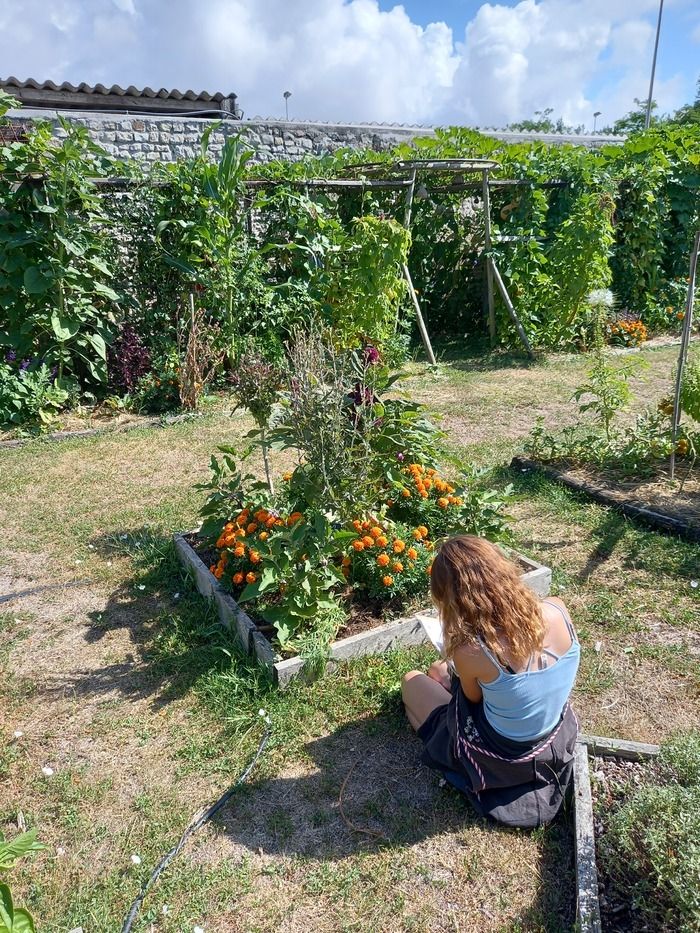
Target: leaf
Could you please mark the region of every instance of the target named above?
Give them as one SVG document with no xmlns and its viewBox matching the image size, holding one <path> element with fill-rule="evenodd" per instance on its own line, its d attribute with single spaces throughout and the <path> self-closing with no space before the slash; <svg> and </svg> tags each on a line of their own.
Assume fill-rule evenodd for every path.
<svg viewBox="0 0 700 933">
<path fill-rule="evenodd" d="M 35 933 L 35 926 L 32 918 L 28 911 L 23 908 L 15 909 L 14 916 L 14 923 L 12 927 L 12 933 Z"/>
<path fill-rule="evenodd" d="M 42 294 L 51 288 L 53 284 L 53 278 L 44 274 L 37 266 L 30 266 L 25 270 L 24 277 L 24 288 L 28 294 Z"/>
<path fill-rule="evenodd" d="M 86 339 L 94 349 L 102 360 L 106 360 L 107 351 L 105 342 L 102 336 L 96 333 L 86 333 L 85 336 Z"/>
<path fill-rule="evenodd" d="M 112 289 L 103 283 L 99 282 L 95 282 L 93 285 L 93 291 L 98 294 L 108 298 L 113 301 L 119 301 L 119 295 Z"/>
<path fill-rule="evenodd" d="M 4 841 L 0 842 L 0 869 L 7 869 L 18 859 L 32 852 L 41 851 L 47 847 L 36 840 L 36 830 L 32 829 L 8 841 Z"/>
<path fill-rule="evenodd" d="M 14 911 L 12 897 L 9 887 L 4 884 L 0 884 L 0 933 L 12 933 L 14 916 Z"/>
<path fill-rule="evenodd" d="M 65 248 L 68 252 L 75 256 L 80 256 L 84 255 L 85 249 L 83 246 L 70 240 L 59 233 L 55 233 L 56 238 Z"/>
<path fill-rule="evenodd" d="M 61 316 L 57 310 L 54 310 L 51 315 L 51 324 L 53 332 L 60 342 L 64 342 L 73 338 L 79 331 L 80 325 L 80 321 L 66 316 Z"/>
</svg>

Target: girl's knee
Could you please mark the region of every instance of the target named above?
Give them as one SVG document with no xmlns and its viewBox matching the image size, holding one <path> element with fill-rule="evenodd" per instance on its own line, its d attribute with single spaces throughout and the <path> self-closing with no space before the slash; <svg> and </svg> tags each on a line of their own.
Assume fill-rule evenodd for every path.
<svg viewBox="0 0 700 933">
<path fill-rule="evenodd" d="M 404 675 L 401 682 L 402 693 L 404 696 L 409 685 L 416 677 L 420 677 L 425 675 L 421 671 L 415 670 L 411 670 Z"/>
</svg>

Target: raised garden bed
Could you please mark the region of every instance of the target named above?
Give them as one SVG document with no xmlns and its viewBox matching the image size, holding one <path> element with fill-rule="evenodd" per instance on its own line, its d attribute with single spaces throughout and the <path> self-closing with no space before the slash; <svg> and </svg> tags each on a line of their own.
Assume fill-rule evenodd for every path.
<svg viewBox="0 0 700 933">
<path fill-rule="evenodd" d="M 511 465 L 514 469 L 538 472 L 564 485 L 651 527 L 658 531 L 677 535 L 691 541 L 700 541 L 700 482 L 694 478 L 686 482 L 682 494 L 677 494 L 675 486 L 672 491 L 659 479 L 654 482 L 639 481 L 625 484 L 604 478 L 598 473 L 545 464 L 519 456 L 513 458 Z"/>
<path fill-rule="evenodd" d="M 577 745 L 574 768 L 575 821 L 577 904 L 577 930 L 581 933 L 598 933 L 616 930 L 614 923 L 609 922 L 616 912 L 617 904 L 609 902 L 605 895 L 606 886 L 599 881 L 596 857 L 596 825 L 590 776 L 589 755 L 594 755 L 599 760 L 608 760 L 612 762 L 641 763 L 654 759 L 659 753 L 658 746 L 582 734 Z M 601 899 L 604 908 L 601 912 Z"/>
<path fill-rule="evenodd" d="M 219 583 L 189 542 L 187 534 L 175 534 L 174 540 L 177 553 L 182 564 L 190 572 L 200 593 L 214 603 L 221 623 L 233 631 L 244 649 L 270 670 L 271 675 L 282 688 L 304 671 L 305 661 L 299 657 L 281 659 L 277 656 L 273 645 L 249 616 Z M 348 660 L 355 657 L 378 654 L 395 647 L 419 645 L 427 640 L 417 613 L 407 617 L 379 624 L 334 642 L 330 647 L 330 662 Z M 521 555 L 516 555 L 523 568 L 523 581 L 538 595 L 547 596 L 551 585 L 551 569 Z M 434 612 L 429 608 L 424 614 Z"/>
</svg>

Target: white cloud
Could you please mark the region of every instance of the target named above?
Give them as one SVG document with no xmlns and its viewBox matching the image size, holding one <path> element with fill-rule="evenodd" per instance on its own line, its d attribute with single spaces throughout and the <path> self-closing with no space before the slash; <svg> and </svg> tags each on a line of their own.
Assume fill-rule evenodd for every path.
<svg viewBox="0 0 700 933">
<path fill-rule="evenodd" d="M 22 18 L 10 14 L 8 2 L 0 0 L 0 61 L 5 74 L 63 81 L 235 91 L 247 115 L 280 116 L 284 111 L 282 91 L 291 90 L 290 114 L 300 118 L 504 124 L 549 107 L 568 122 L 590 122 L 593 110 L 601 110 L 607 123 L 628 110 L 634 97 L 645 95 L 656 0 L 524 0 L 512 6 L 484 2 L 457 37 L 442 21 L 419 27 L 400 5 L 382 12 L 375 0 L 189 0 L 53 0 L 24 0 Z M 658 83 L 656 95 L 662 110 L 682 104 L 682 79 L 672 78 Z"/>
</svg>

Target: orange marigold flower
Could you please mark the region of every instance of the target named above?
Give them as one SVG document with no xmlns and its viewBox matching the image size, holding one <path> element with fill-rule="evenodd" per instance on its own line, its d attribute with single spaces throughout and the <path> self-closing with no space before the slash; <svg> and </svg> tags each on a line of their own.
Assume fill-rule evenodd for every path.
<svg viewBox="0 0 700 933">
<path fill-rule="evenodd" d="M 233 522 L 229 521 L 224 526 L 223 531 L 225 532 L 229 532 L 233 530 L 234 526 Z"/>
<path fill-rule="evenodd" d="M 288 482 L 290 481 L 292 477 L 292 473 L 288 471 L 283 474 L 283 481 Z"/>
<path fill-rule="evenodd" d="M 246 531 L 248 534 L 252 534 L 257 530 L 258 526 L 258 524 L 254 522 L 252 522 L 246 526 Z"/>
<path fill-rule="evenodd" d="M 418 541 L 422 540 L 423 536 L 423 534 L 420 529 L 415 529 L 412 534 L 414 539 Z"/>
<path fill-rule="evenodd" d="M 430 575 L 431 575 L 432 571 L 432 565 L 429 565 L 426 569 L 427 574 Z"/>
<path fill-rule="evenodd" d="M 257 579 L 257 575 L 253 572 L 252 571 L 247 573 L 245 579 L 248 584 L 250 584 L 255 583 Z"/>
<path fill-rule="evenodd" d="M 379 526 L 375 526 L 370 529 L 370 536 L 376 540 L 382 536 L 382 530 Z"/>
<path fill-rule="evenodd" d="M 213 565 L 210 565 L 209 570 L 212 574 L 214 573 L 216 569 L 216 565 L 215 564 L 211 564 Z"/>
<path fill-rule="evenodd" d="M 418 553 L 415 548 L 411 547 L 406 551 L 407 555 L 410 560 L 414 561 L 418 558 Z"/>
<path fill-rule="evenodd" d="M 418 464 L 412 464 L 410 468 L 411 470 L 421 474 L 424 472 L 424 468 L 422 465 Z"/>
<path fill-rule="evenodd" d="M 259 534 L 259 539 L 262 541 L 266 541 L 269 537 L 269 533 L 266 531 L 264 531 Z"/>
<path fill-rule="evenodd" d="M 378 566 L 382 567 L 386 567 L 390 563 L 390 559 L 389 555 L 385 553 L 380 553 L 377 558 L 377 562 Z"/>
<path fill-rule="evenodd" d="M 229 556 L 229 552 L 225 552 L 220 555 L 219 565 L 220 564 L 221 566 L 225 566 L 228 561 Z"/>
<path fill-rule="evenodd" d="M 404 541 L 400 539 L 396 539 L 393 543 L 393 549 L 394 553 L 400 553 L 404 551 L 406 547 L 406 545 Z"/>
<path fill-rule="evenodd" d="M 243 583 L 244 579 L 244 574 L 241 572 L 237 572 L 232 576 L 232 581 L 235 585 L 239 586 Z"/>
<path fill-rule="evenodd" d="M 251 550 L 249 556 L 251 563 L 256 564 L 261 561 L 260 553 L 254 550 Z"/>
<path fill-rule="evenodd" d="M 369 535 L 365 535 L 362 539 L 362 541 L 366 548 L 372 548 L 375 544 L 374 538 Z"/>
<path fill-rule="evenodd" d="M 223 575 L 224 571 L 222 567 L 217 567 L 214 571 L 214 575 L 218 581 L 219 580 L 220 580 Z"/>
<path fill-rule="evenodd" d="M 349 567 L 351 564 L 351 558 L 346 555 L 342 558 L 341 565 L 344 569 L 345 568 Z"/>
<path fill-rule="evenodd" d="M 437 471 L 433 468 L 429 468 L 426 472 L 429 477 L 433 477 L 435 476 Z"/>
<path fill-rule="evenodd" d="M 422 537 L 427 537 L 428 535 L 428 529 L 425 525 L 421 525 L 419 526 L 418 526 L 417 530 L 421 533 Z"/>
<path fill-rule="evenodd" d="M 398 573 L 403 571 L 404 567 L 403 563 L 399 561 L 395 561 L 392 565 L 392 569 L 396 572 Z"/>
<path fill-rule="evenodd" d="M 456 506 L 460 506 L 464 503 L 463 502 L 462 498 L 458 497 L 454 497 L 454 503 Z"/>
<path fill-rule="evenodd" d="M 434 545 L 432 542 L 428 541 L 424 541 L 424 546 L 426 550 L 431 551 L 434 549 Z"/>
<path fill-rule="evenodd" d="M 426 479 L 423 484 L 424 488 L 428 490 L 432 487 L 433 483 L 430 479 Z"/>
<path fill-rule="evenodd" d="M 440 497 L 437 501 L 438 506 L 443 509 L 447 508 L 449 504 L 449 500 L 445 497 Z"/>
<path fill-rule="evenodd" d="M 407 488 L 403 488 L 402 490 L 402 494 L 403 498 L 410 498 L 411 494 L 410 490 Z"/>
<path fill-rule="evenodd" d="M 387 575 L 382 578 L 383 585 L 387 587 L 391 586 L 394 582 L 394 578 L 390 575 Z"/>
<path fill-rule="evenodd" d="M 246 550 L 244 545 L 239 545 L 234 549 L 233 553 L 235 557 L 240 558 L 244 557 Z"/>
<path fill-rule="evenodd" d="M 280 518 L 275 518 L 277 519 L 270 519 L 271 524 L 270 526 L 271 528 L 273 523 L 274 525 L 275 526 L 282 526 L 285 524 L 284 520 Z"/>
<path fill-rule="evenodd" d="M 426 489 L 422 489 L 420 492 L 420 496 L 425 499 L 429 497 L 429 493 Z"/>
<path fill-rule="evenodd" d="M 354 550 L 359 552 L 364 550 L 364 542 L 360 539 L 356 539 L 352 544 Z"/>
<path fill-rule="evenodd" d="M 388 542 L 388 540 L 386 536 L 382 535 L 376 539 L 376 543 L 378 547 L 382 547 L 383 548 L 387 546 Z"/>
<path fill-rule="evenodd" d="M 278 524 L 280 520 L 277 519 L 273 516 L 271 516 L 265 521 L 265 525 L 267 528 L 271 528 Z"/>
<path fill-rule="evenodd" d="M 224 536 L 221 536 L 217 539 L 215 547 L 219 549 L 225 546 L 224 541 Z"/>
<path fill-rule="evenodd" d="M 366 531 L 370 529 L 372 523 L 368 520 L 366 520 L 362 522 L 362 530 Z"/>
<path fill-rule="evenodd" d="M 353 528 L 358 532 L 362 532 L 362 521 L 358 519 L 354 519 L 352 523 Z"/>
<path fill-rule="evenodd" d="M 291 525 L 295 524 L 303 518 L 303 513 L 296 511 L 291 514 L 288 519 L 288 524 Z"/>
</svg>

